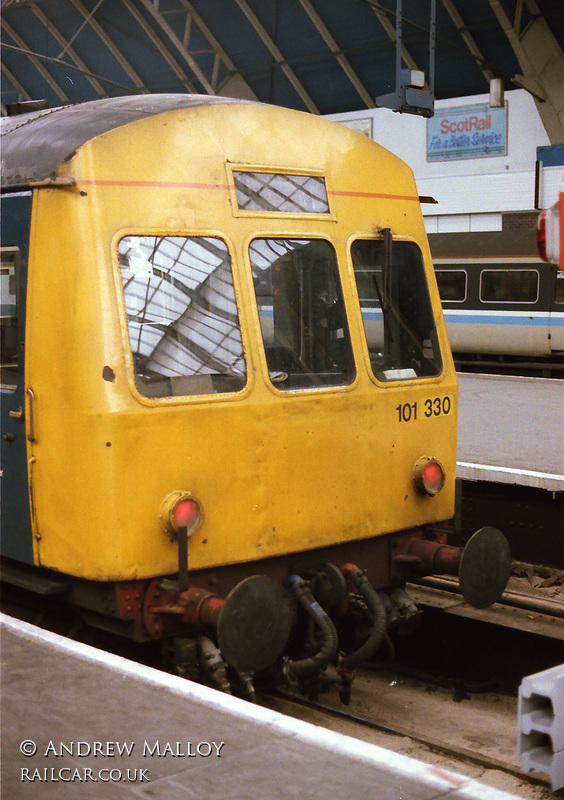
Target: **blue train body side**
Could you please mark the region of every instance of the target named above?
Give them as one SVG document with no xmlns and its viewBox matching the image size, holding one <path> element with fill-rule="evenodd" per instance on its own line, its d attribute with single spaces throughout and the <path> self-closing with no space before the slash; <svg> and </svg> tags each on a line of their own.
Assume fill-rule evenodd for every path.
<svg viewBox="0 0 564 800">
<path fill-rule="evenodd" d="M 18 372 L 16 389 L 3 387 L 0 391 L 1 435 L 1 551 L 4 556 L 28 563 L 34 564 L 28 481 L 28 469 L 26 447 L 26 427 L 24 417 L 12 416 L 25 408 L 24 362 L 25 354 L 25 323 L 27 272 L 31 211 L 31 192 L 2 197 L 1 218 L 1 245 L 19 247 L 20 255 L 18 334 Z"/>
</svg>

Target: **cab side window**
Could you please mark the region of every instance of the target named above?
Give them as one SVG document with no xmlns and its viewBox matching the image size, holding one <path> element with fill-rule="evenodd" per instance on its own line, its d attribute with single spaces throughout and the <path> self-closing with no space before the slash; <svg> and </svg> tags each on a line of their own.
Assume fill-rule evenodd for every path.
<svg viewBox="0 0 564 800">
<path fill-rule="evenodd" d="M 12 393 L 19 388 L 23 393 L 25 302 L 25 292 L 32 206 L 32 191 L 12 192 L 7 191 L 0 199 L 0 252 L 1 256 L 0 275 L 0 389 Z"/>
<path fill-rule="evenodd" d="M 14 390 L 17 384 L 18 372 L 18 308 L 20 257 L 19 247 L 1 247 L 0 286 L 0 322 L 1 326 L 0 335 L 0 354 L 1 388 L 7 390 Z"/>
</svg>

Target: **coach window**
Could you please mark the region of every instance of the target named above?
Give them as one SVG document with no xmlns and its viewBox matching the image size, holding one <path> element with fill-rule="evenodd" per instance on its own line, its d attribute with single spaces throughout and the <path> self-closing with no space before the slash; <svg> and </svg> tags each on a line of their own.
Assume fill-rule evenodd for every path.
<svg viewBox="0 0 564 800">
<path fill-rule="evenodd" d="M 252 241 L 249 250 L 260 322 L 270 379 L 279 390 L 297 390 L 349 384 L 354 380 L 355 371 L 339 276 L 335 251 L 328 241 L 281 238 L 263 238 Z"/>
<path fill-rule="evenodd" d="M 480 298 L 482 302 L 492 302 L 507 303 L 511 302 L 534 303 L 538 300 L 539 273 L 535 270 L 500 270 L 483 270 L 480 279 Z"/>
<path fill-rule="evenodd" d="M 16 389 L 18 374 L 18 287 L 20 256 L 19 247 L 2 247 L 1 252 L 1 265 L 0 269 L 1 287 L 1 334 L 0 338 L 1 358 L 1 389 L 12 390 Z"/>
<path fill-rule="evenodd" d="M 130 235 L 121 239 L 118 246 L 130 344 L 133 356 L 137 389 L 146 397 L 159 397 L 209 394 L 242 390 L 246 383 L 246 371 L 228 248 L 222 240 L 210 237 L 150 236 Z"/>
<path fill-rule="evenodd" d="M 352 244 L 351 253 L 372 369 L 375 377 L 382 381 L 404 380 L 438 375 L 442 368 L 439 346 L 421 252 L 415 243 L 403 241 L 394 241 L 387 230 L 382 239 L 366 240 L 357 240 Z"/>
<path fill-rule="evenodd" d="M 467 283 L 467 273 L 463 270 L 443 270 L 437 269 L 435 273 L 441 301 L 456 302 L 462 302 L 466 299 Z"/>
<path fill-rule="evenodd" d="M 555 296 L 555 301 L 558 303 L 564 303 L 564 274 L 559 272 L 556 277 Z"/>
</svg>

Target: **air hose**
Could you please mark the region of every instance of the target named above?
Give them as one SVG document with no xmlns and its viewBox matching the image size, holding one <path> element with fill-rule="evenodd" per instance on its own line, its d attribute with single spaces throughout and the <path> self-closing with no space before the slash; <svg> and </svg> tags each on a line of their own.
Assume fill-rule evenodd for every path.
<svg viewBox="0 0 564 800">
<path fill-rule="evenodd" d="M 386 609 L 378 594 L 366 577 L 365 573 L 353 564 L 343 564 L 340 569 L 344 576 L 352 581 L 365 601 L 373 619 L 373 623 L 369 636 L 359 649 L 340 660 L 340 668 L 350 669 L 366 662 L 380 647 L 384 639 L 387 627 L 387 616 Z"/>
<path fill-rule="evenodd" d="M 330 618 L 315 599 L 308 586 L 299 576 L 294 574 L 288 578 L 287 584 L 300 603 L 313 620 L 321 632 L 323 640 L 320 650 L 314 655 L 298 661 L 290 661 L 287 666 L 289 673 L 296 677 L 302 677 L 324 667 L 336 658 L 338 646 L 338 636 L 335 628 Z"/>
</svg>

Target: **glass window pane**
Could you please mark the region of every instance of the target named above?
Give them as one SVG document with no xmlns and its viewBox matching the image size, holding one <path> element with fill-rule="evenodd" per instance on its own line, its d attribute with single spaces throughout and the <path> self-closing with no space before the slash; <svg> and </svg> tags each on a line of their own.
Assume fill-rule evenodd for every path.
<svg viewBox="0 0 564 800">
<path fill-rule="evenodd" d="M 18 288 L 20 257 L 19 247 L 2 247 L 1 252 L 0 281 L 0 320 L 1 326 L 0 337 L 1 359 L 1 388 L 12 390 L 16 388 L 18 376 Z"/>
<path fill-rule="evenodd" d="M 415 243 L 392 241 L 391 235 L 388 240 L 358 240 L 353 243 L 351 252 L 367 342 L 374 376 L 383 381 L 410 379 L 440 374 L 442 366 L 438 341 L 421 252 Z"/>
<path fill-rule="evenodd" d="M 461 302 L 465 300 L 466 296 L 467 276 L 466 272 L 462 270 L 436 270 L 435 273 L 441 300 L 444 301 Z"/>
<path fill-rule="evenodd" d="M 130 342 L 134 360 L 137 387 L 144 396 L 157 397 L 239 391 L 246 384 L 246 371 L 228 251 L 223 240 L 203 237 L 193 238 L 165 236 L 126 236 L 119 241 L 119 256 Z"/>
<path fill-rule="evenodd" d="M 556 282 L 555 299 L 557 303 L 564 303 L 564 274 L 559 273 L 556 277 Z"/>
<path fill-rule="evenodd" d="M 250 255 L 262 333 L 270 377 L 274 385 L 281 390 L 303 389 L 348 384 L 354 380 L 355 371 L 335 251 L 325 240 L 257 239 L 250 245 Z"/>
<path fill-rule="evenodd" d="M 329 213 L 329 208 L 324 178 L 317 176 L 311 176 L 253 172 L 233 172 L 236 195 L 239 209 L 244 210 L 295 213 Z"/>
<path fill-rule="evenodd" d="M 501 270 L 485 270 L 481 273 L 480 288 L 480 299 L 484 302 L 525 302 L 532 303 L 538 300 L 538 282 L 539 276 L 537 270 Z"/>
</svg>

